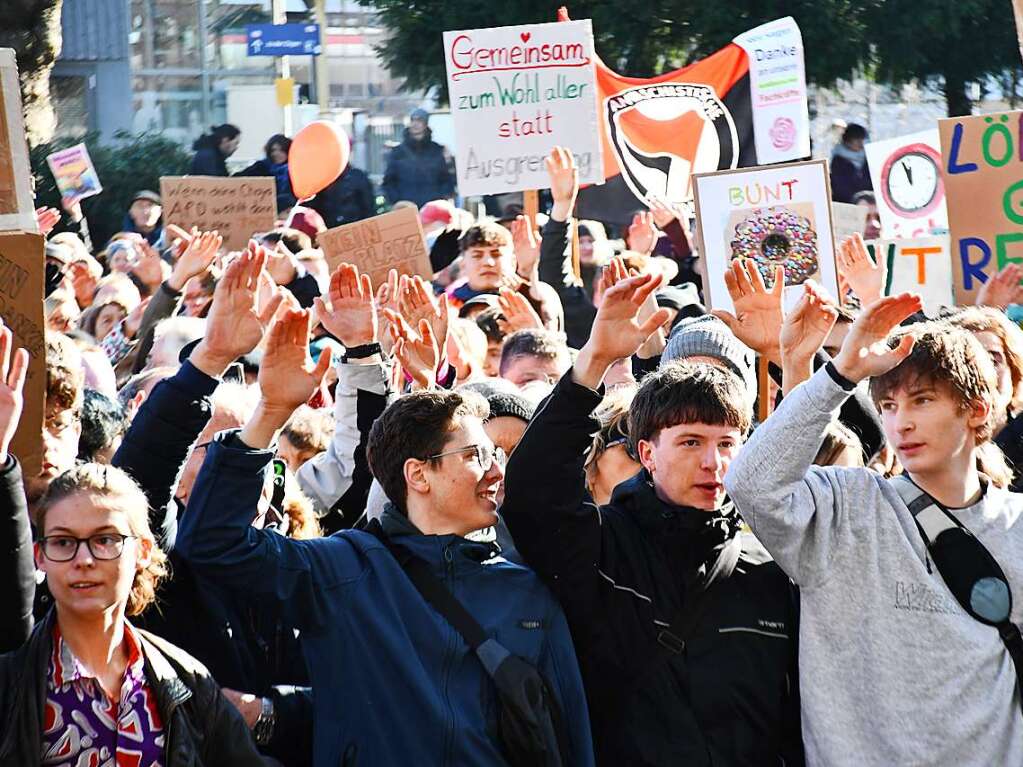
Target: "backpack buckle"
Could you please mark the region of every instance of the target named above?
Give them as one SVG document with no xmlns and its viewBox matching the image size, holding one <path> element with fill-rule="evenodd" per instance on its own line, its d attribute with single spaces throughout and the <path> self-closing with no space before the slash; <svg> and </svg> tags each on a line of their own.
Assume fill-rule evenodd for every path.
<svg viewBox="0 0 1023 767">
<path fill-rule="evenodd" d="M 685 641 L 678 637 L 667 629 L 662 629 L 657 636 L 657 641 L 664 647 L 675 654 L 681 654 L 685 648 Z"/>
</svg>

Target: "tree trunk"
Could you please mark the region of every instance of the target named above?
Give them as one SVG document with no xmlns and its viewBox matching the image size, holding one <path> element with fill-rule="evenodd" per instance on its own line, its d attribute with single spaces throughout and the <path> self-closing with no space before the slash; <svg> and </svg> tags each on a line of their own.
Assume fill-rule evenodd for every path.
<svg viewBox="0 0 1023 767">
<path fill-rule="evenodd" d="M 10 4 L 16 7 L 5 14 L 4 24 L 0 26 L 0 47 L 9 47 L 15 50 L 19 70 L 26 134 L 30 147 L 52 140 L 57 121 L 50 93 L 50 74 L 61 49 L 61 16 L 62 0 L 16 0 Z"/>
<path fill-rule="evenodd" d="M 947 117 L 970 115 L 972 111 L 972 104 L 966 92 L 966 83 L 963 78 L 953 73 L 946 72 L 944 80 L 943 91 L 946 101 Z"/>
</svg>

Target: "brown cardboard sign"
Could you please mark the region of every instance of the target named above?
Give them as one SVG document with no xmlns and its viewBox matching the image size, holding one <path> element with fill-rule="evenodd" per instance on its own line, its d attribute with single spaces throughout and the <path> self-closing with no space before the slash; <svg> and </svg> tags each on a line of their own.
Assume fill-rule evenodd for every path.
<svg viewBox="0 0 1023 767">
<path fill-rule="evenodd" d="M 1010 262 L 1023 262 L 1023 160 L 1020 144 L 1023 111 L 949 118 L 938 121 L 942 153 L 942 173 L 947 201 L 955 301 L 959 305 L 973 305 L 979 287 Z"/>
<path fill-rule="evenodd" d="M 14 49 L 0 48 L 0 231 L 20 230 L 27 232 L 39 231 L 34 209 L 31 185 L 31 174 L 20 95 L 20 87 Z"/>
<path fill-rule="evenodd" d="M 34 476 L 40 472 L 42 453 L 42 433 L 45 409 L 46 373 L 43 296 L 44 288 L 44 238 L 39 234 L 20 232 L 0 233 L 0 315 L 5 325 L 12 331 L 14 348 L 23 347 L 29 352 L 29 364 L 24 390 L 24 407 L 19 426 L 10 449 L 20 462 L 25 477 Z"/>
<path fill-rule="evenodd" d="M 374 289 L 386 281 L 389 270 L 393 268 L 400 274 L 417 275 L 431 281 L 433 274 L 417 209 L 412 205 L 360 221 L 335 227 L 319 235 L 317 239 L 332 272 L 343 262 L 354 264 L 362 272 L 370 275 Z"/>
<path fill-rule="evenodd" d="M 169 224 L 175 224 L 187 230 L 194 226 L 201 231 L 218 231 L 223 238 L 223 248 L 228 251 L 244 250 L 253 234 L 274 230 L 276 219 L 276 192 L 275 179 L 268 177 L 226 177 L 184 176 L 180 177 L 161 177 L 160 182 L 164 221 Z"/>
</svg>

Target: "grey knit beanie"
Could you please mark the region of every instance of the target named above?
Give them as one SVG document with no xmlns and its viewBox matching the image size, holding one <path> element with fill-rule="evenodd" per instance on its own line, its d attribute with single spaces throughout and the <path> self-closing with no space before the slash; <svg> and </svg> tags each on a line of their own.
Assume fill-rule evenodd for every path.
<svg viewBox="0 0 1023 767">
<path fill-rule="evenodd" d="M 741 378 L 751 393 L 755 393 L 757 389 L 754 352 L 737 338 L 723 321 L 711 315 L 706 315 L 698 317 L 687 318 L 678 323 L 672 331 L 661 358 L 661 366 L 673 361 L 699 356 L 716 358 Z"/>
</svg>

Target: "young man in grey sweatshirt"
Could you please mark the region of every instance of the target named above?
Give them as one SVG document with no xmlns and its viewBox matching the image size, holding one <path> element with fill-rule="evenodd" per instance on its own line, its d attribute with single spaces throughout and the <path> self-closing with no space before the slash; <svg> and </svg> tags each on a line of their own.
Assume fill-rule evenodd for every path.
<svg viewBox="0 0 1023 767">
<path fill-rule="evenodd" d="M 919 298 L 905 294 L 876 301 L 855 321 L 837 358 L 788 395 L 732 463 L 724 482 L 729 494 L 757 537 L 801 589 L 800 676 L 805 751 L 809 765 L 1023 765 L 1023 719 L 1013 663 L 996 629 L 978 622 L 962 609 L 928 555 L 916 523 L 892 483 L 871 470 L 811 467 L 828 423 L 859 381 L 869 378 L 887 438 L 911 480 L 941 503 L 985 545 L 1004 570 L 1013 594 L 1012 623 L 1023 622 L 1023 496 L 1009 493 L 999 472 L 978 469 L 982 446 L 989 441 L 991 405 L 995 387 L 993 365 L 976 339 L 946 323 L 927 323 L 899 331 L 898 342 L 885 343 L 895 327 L 920 308 Z M 781 331 L 785 369 L 806 367 L 831 327 L 819 306 L 815 317 L 804 300 Z"/>
</svg>

